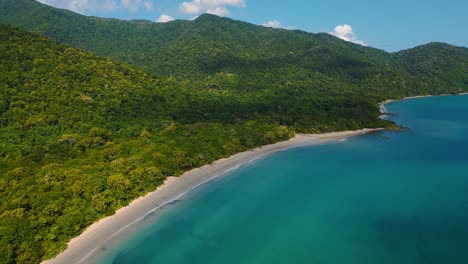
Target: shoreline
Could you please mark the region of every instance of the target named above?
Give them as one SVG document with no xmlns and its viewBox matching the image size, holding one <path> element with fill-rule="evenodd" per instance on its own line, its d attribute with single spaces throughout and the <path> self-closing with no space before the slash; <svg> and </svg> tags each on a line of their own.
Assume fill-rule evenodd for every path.
<svg viewBox="0 0 468 264">
<path fill-rule="evenodd" d="M 414 99 L 431 97 L 448 96 L 453 96 L 468 95 L 467 91 L 462 93 L 454 94 L 450 94 L 430 95 L 423 95 L 406 97 L 399 99 L 388 99 L 384 101 L 379 103 L 379 108 L 382 115 L 380 117 L 387 115 L 390 115 L 390 113 L 388 113 L 385 107 L 386 104 L 397 101 L 407 100 Z"/>
<path fill-rule="evenodd" d="M 433 97 L 433 95 L 421 95 L 419 96 L 415 96 L 405 97 L 401 99 L 388 99 L 380 103 L 379 102 L 380 113 L 383 115 L 389 115 L 385 107 L 385 105 L 392 102 L 405 100 L 421 98 Z M 448 96 L 451 94 L 443 94 L 441 95 L 436 95 L 439 96 Z"/>
<path fill-rule="evenodd" d="M 54 258 L 40 262 L 43 264 L 58 264 L 83 263 L 100 250 L 107 243 L 127 229 L 137 224 L 146 217 L 161 208 L 179 199 L 189 192 L 206 183 L 254 161 L 276 152 L 296 147 L 316 145 L 330 142 L 343 140 L 351 137 L 384 130 L 382 127 L 375 129 L 364 129 L 356 131 L 352 131 L 334 132 L 322 134 L 297 134 L 289 140 L 259 147 L 235 154 L 227 158 L 217 160 L 211 164 L 190 170 L 178 177 L 168 177 L 161 186 L 154 191 L 134 200 L 128 205 L 117 210 L 115 214 L 104 218 L 92 224 L 79 235 L 69 241 L 67 249 Z"/>
<path fill-rule="evenodd" d="M 127 229 L 137 224 L 155 211 L 179 199 L 189 192 L 206 183 L 254 161 L 276 152 L 296 147 L 317 145 L 346 139 L 351 137 L 384 130 L 382 127 L 375 129 L 365 129 L 354 131 L 335 132 L 320 134 L 297 134 L 289 140 L 259 147 L 235 154 L 227 158 L 217 160 L 212 163 L 186 172 L 178 177 L 169 177 L 156 190 L 134 200 L 128 205 L 117 210 L 115 214 L 101 219 L 91 225 L 78 236 L 69 241 L 67 249 L 55 257 L 40 263 L 45 264 L 65 264 L 74 263 L 79 264 L 84 263 L 97 252 L 107 243 Z M 432 97 L 432 95 L 406 97 L 401 99 L 389 99 L 379 103 L 381 118 L 386 115 L 390 115 L 384 105 L 396 101 L 420 98 Z M 437 96 L 468 95 L 468 92 L 458 94 L 445 94 Z"/>
</svg>

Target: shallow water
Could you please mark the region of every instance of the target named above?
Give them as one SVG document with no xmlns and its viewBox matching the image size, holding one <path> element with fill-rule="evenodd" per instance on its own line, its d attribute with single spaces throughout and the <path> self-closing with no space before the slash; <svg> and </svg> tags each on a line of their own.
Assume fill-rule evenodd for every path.
<svg viewBox="0 0 468 264">
<path fill-rule="evenodd" d="M 386 109 L 393 114 L 392 119 L 410 129 L 401 133 L 381 132 L 317 146 L 296 148 L 276 153 L 206 184 L 148 218 L 145 224 L 132 233 L 125 242 L 102 253 L 97 263 L 178 263 L 202 264 L 217 263 L 248 263 L 387 264 L 468 263 L 468 96 L 444 96 L 401 101 L 388 104 Z"/>
</svg>

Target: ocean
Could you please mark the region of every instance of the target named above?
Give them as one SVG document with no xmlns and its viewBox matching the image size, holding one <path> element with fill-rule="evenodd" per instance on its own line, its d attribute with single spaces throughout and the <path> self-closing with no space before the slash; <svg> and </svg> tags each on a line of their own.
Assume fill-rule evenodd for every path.
<svg viewBox="0 0 468 264">
<path fill-rule="evenodd" d="M 274 153 L 203 185 L 175 202 L 165 207 L 146 219 L 120 242 L 103 250 L 90 261 L 101 264 L 147 263 L 178 264 L 280 263 L 353 264 L 393 264 L 468 263 L 468 96 L 441 96 L 398 101 L 387 104 L 385 109 L 393 115 L 386 117 L 405 127 L 401 132 L 383 131 L 316 146 L 300 147 Z"/>
</svg>

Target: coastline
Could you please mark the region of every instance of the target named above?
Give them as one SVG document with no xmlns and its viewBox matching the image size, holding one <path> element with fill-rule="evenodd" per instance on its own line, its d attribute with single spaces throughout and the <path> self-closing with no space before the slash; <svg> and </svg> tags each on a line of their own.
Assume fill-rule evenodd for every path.
<svg viewBox="0 0 468 264">
<path fill-rule="evenodd" d="M 127 206 L 117 210 L 115 214 L 102 219 L 94 223 L 78 236 L 69 241 L 67 249 L 54 258 L 41 262 L 44 264 L 57 264 L 84 263 L 107 243 L 125 230 L 133 226 L 155 211 L 172 202 L 182 197 L 187 193 L 201 185 L 253 161 L 275 152 L 295 147 L 315 145 L 341 140 L 360 135 L 383 130 L 381 127 L 377 129 L 364 129 L 356 131 L 350 131 L 336 132 L 321 134 L 297 134 L 291 139 L 273 144 L 258 147 L 254 149 L 232 155 L 230 157 L 218 160 L 208 165 L 193 169 L 178 177 L 168 177 L 163 184 L 154 191 L 147 194 L 133 201 Z"/>
<path fill-rule="evenodd" d="M 379 104 L 380 111 L 382 115 L 389 115 L 385 107 L 386 104 L 397 101 L 413 99 L 431 97 L 433 97 L 433 95 L 419 95 L 421 96 L 417 96 L 405 97 L 401 99 L 388 99 L 380 103 Z M 449 94 L 443 94 L 439 96 L 447 96 L 451 94 Z"/>
<path fill-rule="evenodd" d="M 386 104 L 397 101 L 407 100 L 420 98 L 424 98 L 437 96 L 451 96 L 468 95 L 467 91 L 462 93 L 454 94 L 449 94 L 431 95 L 423 95 L 406 97 L 399 99 L 388 99 L 380 103 L 379 104 L 380 111 L 382 115 L 381 116 L 389 115 L 385 107 Z"/>
<path fill-rule="evenodd" d="M 193 169 L 178 177 L 168 177 L 163 184 L 154 191 L 132 201 L 128 206 L 118 209 L 114 215 L 106 217 L 94 223 L 90 226 L 78 236 L 69 241 L 67 249 L 54 258 L 40 262 L 44 264 L 50 264 L 75 263 L 79 264 L 86 263 L 87 260 L 101 249 L 106 243 L 110 242 L 118 235 L 138 223 L 146 217 L 161 208 L 180 198 L 192 190 L 220 176 L 225 175 L 241 166 L 268 155 L 272 153 L 291 148 L 303 146 L 317 145 L 329 142 L 343 140 L 351 137 L 384 130 L 381 128 L 376 129 L 364 129 L 356 131 L 350 131 L 336 132 L 321 134 L 297 134 L 291 139 L 273 144 L 258 147 L 254 149 L 232 155 L 232 156 L 218 160 L 208 165 Z M 389 114 L 385 108 L 385 104 L 396 101 L 428 97 L 432 97 L 434 95 L 426 95 L 424 96 L 417 96 L 407 97 L 400 99 L 389 99 L 379 104 L 381 114 L 381 118 Z M 462 93 L 458 94 L 445 94 L 439 96 L 460 95 L 468 95 L 468 93 Z"/>
</svg>

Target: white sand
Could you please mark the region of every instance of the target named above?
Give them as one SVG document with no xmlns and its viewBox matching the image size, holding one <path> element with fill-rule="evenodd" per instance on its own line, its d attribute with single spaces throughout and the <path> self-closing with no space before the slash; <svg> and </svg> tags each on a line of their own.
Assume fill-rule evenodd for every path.
<svg viewBox="0 0 468 264">
<path fill-rule="evenodd" d="M 108 242 L 112 241 L 118 234 L 137 223 L 149 214 L 169 203 L 178 199 L 191 190 L 219 176 L 227 173 L 237 168 L 241 165 L 269 154 L 277 151 L 294 147 L 319 144 L 327 142 L 345 139 L 354 136 L 359 135 L 383 129 L 364 129 L 357 131 L 349 131 L 320 134 L 299 134 L 290 140 L 264 146 L 248 151 L 236 154 L 228 158 L 218 160 L 211 164 L 189 171 L 178 177 L 169 177 L 157 190 L 135 200 L 125 207 L 118 210 L 114 215 L 104 218 L 88 227 L 83 233 L 69 242 L 68 247 L 65 251 L 53 259 L 42 262 L 45 264 L 60 264 L 85 263 L 88 258 L 93 255 L 99 250 Z"/>
<path fill-rule="evenodd" d="M 397 100 L 393 99 L 389 99 L 383 102 L 379 103 L 380 108 L 381 116 L 382 117 L 389 114 L 386 109 L 384 105 L 395 101 L 404 100 L 414 99 L 431 97 L 435 96 L 433 95 L 422 95 L 420 96 L 415 96 L 407 97 Z M 461 93 L 457 94 L 446 94 L 434 95 L 437 96 L 451 96 L 464 95 L 468 95 L 468 93 Z"/>
<path fill-rule="evenodd" d="M 237 168 L 241 165 L 274 152 L 281 150 L 299 146 L 312 145 L 341 140 L 354 136 L 368 133 L 383 129 L 364 129 L 357 131 L 351 131 L 337 132 L 322 134 L 299 134 L 290 140 L 256 148 L 252 150 L 236 154 L 228 158 L 218 160 L 209 165 L 194 169 L 185 173 L 179 177 L 169 177 L 157 190 L 150 193 L 133 201 L 129 205 L 118 210 L 114 215 L 104 218 L 88 227 L 83 233 L 69 242 L 68 247 L 65 251 L 53 259 L 45 261 L 42 264 L 60 264 L 85 263 L 87 259 L 95 253 L 105 244 L 110 241 L 123 231 L 137 223 L 149 214 L 169 203 L 178 199 L 191 190 L 219 176 L 227 173 Z M 381 113 L 386 114 L 385 104 L 392 102 L 397 100 L 387 100 L 379 104 Z M 431 95 L 425 96 L 417 96 L 404 98 L 402 100 L 426 97 L 430 97 Z"/>
</svg>

